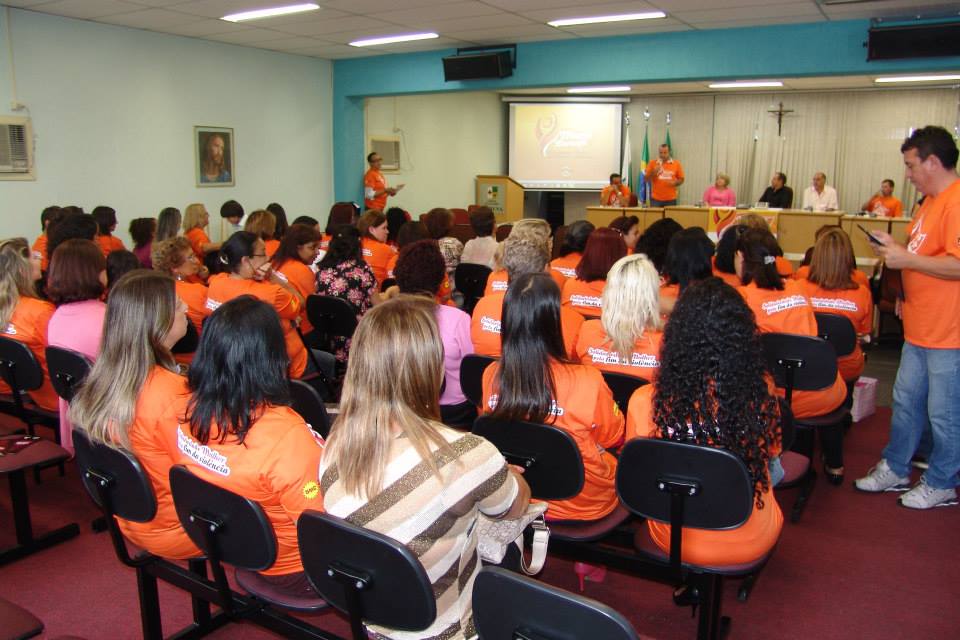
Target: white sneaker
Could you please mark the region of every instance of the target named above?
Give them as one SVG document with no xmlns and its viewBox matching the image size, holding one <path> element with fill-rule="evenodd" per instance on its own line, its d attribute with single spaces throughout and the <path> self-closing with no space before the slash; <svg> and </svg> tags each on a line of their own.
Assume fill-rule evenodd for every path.
<svg viewBox="0 0 960 640">
<path fill-rule="evenodd" d="M 855 485 L 856 489 L 867 492 L 902 491 L 906 491 L 910 489 L 910 481 L 909 477 L 900 477 L 895 474 L 889 466 L 885 459 L 881 459 L 879 463 L 871 469 L 867 476 L 856 480 Z"/>
<path fill-rule="evenodd" d="M 919 483 L 906 493 L 899 498 L 900 505 L 910 508 L 917 509 L 928 509 L 940 506 L 950 506 L 958 504 L 957 495 L 955 489 L 951 488 L 947 489 L 936 489 L 927 484 L 925 478 L 922 477 Z"/>
</svg>

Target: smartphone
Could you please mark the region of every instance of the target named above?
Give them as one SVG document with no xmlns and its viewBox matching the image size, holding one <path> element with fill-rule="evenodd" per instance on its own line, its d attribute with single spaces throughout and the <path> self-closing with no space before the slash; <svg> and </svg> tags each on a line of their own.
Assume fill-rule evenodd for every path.
<svg viewBox="0 0 960 640">
<path fill-rule="evenodd" d="M 870 242 L 875 245 L 879 246 L 883 246 L 883 243 L 878 240 L 866 229 L 858 223 L 856 225 L 867 237 Z"/>
</svg>

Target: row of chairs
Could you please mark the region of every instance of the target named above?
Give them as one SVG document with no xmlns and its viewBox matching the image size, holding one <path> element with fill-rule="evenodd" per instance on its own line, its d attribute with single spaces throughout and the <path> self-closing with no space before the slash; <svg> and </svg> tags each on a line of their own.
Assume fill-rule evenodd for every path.
<svg viewBox="0 0 960 640">
<path fill-rule="evenodd" d="M 75 432 L 77 455 L 86 488 L 108 517 L 111 538 L 118 558 L 137 572 L 143 636 L 149 640 L 164 638 L 156 587 L 159 579 L 189 592 L 194 604 L 194 622 L 175 637 L 199 637 L 233 621 L 248 620 L 291 638 L 332 639 L 338 637 L 287 613 L 291 611 L 317 613 L 336 608 L 349 616 L 353 640 L 367 639 L 364 622 L 413 631 L 426 628 L 435 620 L 436 610 L 431 584 L 422 565 L 407 547 L 384 535 L 369 531 L 327 514 L 306 510 L 297 522 L 303 566 L 319 596 L 289 596 L 256 573 L 272 565 L 277 547 L 270 523 L 257 503 L 203 481 L 182 466 L 170 469 L 171 491 L 184 529 L 205 555 L 188 563 L 188 569 L 145 552 L 131 555 L 113 516 L 141 522 L 153 519 L 157 506 L 149 481 L 138 461 L 130 453 L 90 442 L 82 432 Z M 624 617 L 606 606 L 498 568 L 484 568 L 475 583 L 473 597 L 476 626 L 482 639 L 585 637 L 590 633 L 614 640 L 639 637 Z M 234 580 L 247 594 L 234 592 L 227 577 L 226 564 L 234 568 Z M 222 611 L 212 616 L 209 604 L 216 604 Z M 208 564 L 213 578 L 207 579 Z"/>
</svg>

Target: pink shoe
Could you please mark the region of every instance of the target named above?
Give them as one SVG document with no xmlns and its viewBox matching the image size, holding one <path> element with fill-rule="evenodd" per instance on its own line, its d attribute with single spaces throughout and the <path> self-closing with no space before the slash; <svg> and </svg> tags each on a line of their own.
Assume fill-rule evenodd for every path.
<svg viewBox="0 0 960 640">
<path fill-rule="evenodd" d="M 607 571 L 606 567 L 601 565 L 593 565 L 581 562 L 574 562 L 574 570 L 578 578 L 579 589 L 582 593 L 585 589 L 584 580 L 599 583 L 604 581 Z"/>
</svg>

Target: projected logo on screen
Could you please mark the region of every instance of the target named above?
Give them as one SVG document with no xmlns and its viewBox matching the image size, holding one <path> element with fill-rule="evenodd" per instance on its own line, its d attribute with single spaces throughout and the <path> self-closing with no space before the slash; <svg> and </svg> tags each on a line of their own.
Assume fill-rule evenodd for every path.
<svg viewBox="0 0 960 640">
<path fill-rule="evenodd" d="M 587 148 L 593 137 L 592 131 L 582 131 L 560 128 L 558 116 L 552 113 L 537 120 L 535 132 L 540 148 L 541 157 L 560 157 L 580 155 Z"/>
</svg>

